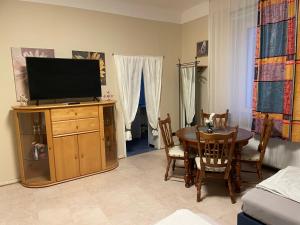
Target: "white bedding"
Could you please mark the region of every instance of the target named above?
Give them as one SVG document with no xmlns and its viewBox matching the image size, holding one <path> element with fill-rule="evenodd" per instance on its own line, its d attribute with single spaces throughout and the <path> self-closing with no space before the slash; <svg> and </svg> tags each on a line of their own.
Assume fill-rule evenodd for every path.
<svg viewBox="0 0 300 225">
<path fill-rule="evenodd" d="M 300 143 L 294 143 L 282 140 L 278 138 L 271 138 L 268 144 L 265 155 L 263 164 L 280 169 L 286 168 L 288 166 L 293 166 L 300 167 Z M 249 145 L 253 146 L 253 147 L 257 148 L 260 139 L 259 136 L 254 136 L 256 137 L 250 140 L 249 141 Z"/>
<path fill-rule="evenodd" d="M 189 210 L 185 209 L 179 209 L 181 210 L 177 210 L 172 214 L 155 224 L 156 225 L 217 225 L 217 223 L 216 223 L 205 216 L 201 215 L 198 215 L 194 213 Z"/>
<path fill-rule="evenodd" d="M 274 175 L 258 184 L 256 187 L 259 188 L 266 190 L 275 194 L 279 195 L 297 202 L 300 203 L 300 167 L 295 167 L 289 166 L 284 169 L 281 170 Z"/>
</svg>

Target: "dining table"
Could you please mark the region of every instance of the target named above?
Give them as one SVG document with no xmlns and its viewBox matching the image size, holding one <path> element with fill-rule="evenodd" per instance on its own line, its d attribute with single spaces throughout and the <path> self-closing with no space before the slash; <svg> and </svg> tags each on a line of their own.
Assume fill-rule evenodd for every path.
<svg viewBox="0 0 300 225">
<path fill-rule="evenodd" d="M 190 154 L 197 152 L 198 145 L 198 141 L 196 135 L 196 129 L 204 132 L 208 129 L 205 127 L 198 127 L 197 129 L 195 125 L 194 126 L 182 128 L 176 131 L 176 135 L 183 146 L 184 150 L 184 166 L 185 170 L 184 175 L 185 187 L 190 187 L 193 183 L 193 176 L 191 167 L 190 162 Z M 240 193 L 241 187 L 241 154 L 243 147 L 247 145 L 249 141 L 253 136 L 252 132 L 242 128 L 238 128 L 236 141 L 235 144 L 234 157 L 233 164 L 234 174 L 235 191 Z M 212 131 L 215 133 L 226 134 L 236 128 L 230 127 L 225 128 L 217 128 Z"/>
</svg>

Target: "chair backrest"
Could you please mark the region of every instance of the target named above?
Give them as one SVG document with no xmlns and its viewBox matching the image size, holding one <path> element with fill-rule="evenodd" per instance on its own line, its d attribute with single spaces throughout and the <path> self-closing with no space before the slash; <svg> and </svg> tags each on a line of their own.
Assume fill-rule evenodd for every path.
<svg viewBox="0 0 300 225">
<path fill-rule="evenodd" d="M 264 118 L 262 130 L 261 134 L 260 141 L 258 148 L 258 150 L 260 153 L 260 161 L 262 164 L 262 160 L 263 161 L 266 149 L 268 143 L 272 132 L 273 124 L 273 120 L 269 118 L 269 116 L 270 115 L 266 114 L 265 118 Z"/>
<path fill-rule="evenodd" d="M 168 149 L 174 146 L 173 136 L 172 136 L 171 119 L 169 113 L 167 114 L 167 119 L 162 120 L 159 118 L 158 117 L 159 125 L 163 139 L 163 140 L 165 147 L 166 151 L 168 151 Z"/>
<path fill-rule="evenodd" d="M 219 128 L 225 128 L 229 125 L 227 124 L 228 122 L 229 112 L 228 108 L 225 113 L 221 114 L 215 114 L 214 119 L 214 127 Z"/>
<path fill-rule="evenodd" d="M 221 114 L 215 114 L 213 118 L 213 124 L 215 128 L 226 128 L 228 125 L 229 110 L 227 109 L 225 113 Z M 203 110 L 201 110 L 200 115 L 200 124 L 198 125 L 205 126 L 205 119 L 209 119 L 210 115 L 209 113 L 204 113 Z"/>
<path fill-rule="evenodd" d="M 205 113 L 204 114 L 203 109 L 201 109 L 200 114 L 200 121 L 199 125 L 201 126 L 205 126 L 205 120 L 208 119 L 209 119 L 210 115 L 209 113 Z"/>
<path fill-rule="evenodd" d="M 205 168 L 215 168 L 213 169 L 221 168 L 225 168 L 225 173 L 224 178 L 228 178 L 231 167 L 232 158 L 234 151 L 237 134 L 237 128 L 234 128 L 234 130 L 226 134 L 221 134 L 215 133 L 211 134 L 205 133 L 201 131 L 196 131 L 196 134 L 198 142 L 198 152 L 200 159 L 201 170 L 204 174 Z"/>
</svg>

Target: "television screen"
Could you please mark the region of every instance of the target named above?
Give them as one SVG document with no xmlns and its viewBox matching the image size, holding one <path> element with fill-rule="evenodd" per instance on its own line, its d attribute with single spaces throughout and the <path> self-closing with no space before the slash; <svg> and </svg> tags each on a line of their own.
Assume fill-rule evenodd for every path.
<svg viewBox="0 0 300 225">
<path fill-rule="evenodd" d="M 100 75 L 99 60 L 75 59 L 47 58 L 27 57 L 26 62 L 28 77 L 30 99 L 33 100 L 54 99 L 71 98 L 97 97 L 101 97 L 101 88 Z"/>
</svg>

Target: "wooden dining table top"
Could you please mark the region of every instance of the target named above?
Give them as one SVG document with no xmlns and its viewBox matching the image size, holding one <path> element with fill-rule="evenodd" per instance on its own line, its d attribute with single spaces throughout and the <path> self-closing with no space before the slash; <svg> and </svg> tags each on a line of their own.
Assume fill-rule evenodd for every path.
<svg viewBox="0 0 300 225">
<path fill-rule="evenodd" d="M 176 135 L 180 140 L 183 140 L 192 143 L 197 143 L 196 130 L 196 126 L 191 126 L 193 127 L 187 127 L 177 130 Z M 253 133 L 252 132 L 242 128 L 238 128 L 238 131 L 236 140 L 236 144 L 243 142 L 247 142 L 253 137 Z M 234 128 L 233 127 L 229 127 L 227 128 L 219 128 L 213 129 L 213 133 L 225 134 L 230 132 L 234 130 Z M 206 129 L 206 127 L 200 127 L 199 131 L 205 131 Z"/>
</svg>

